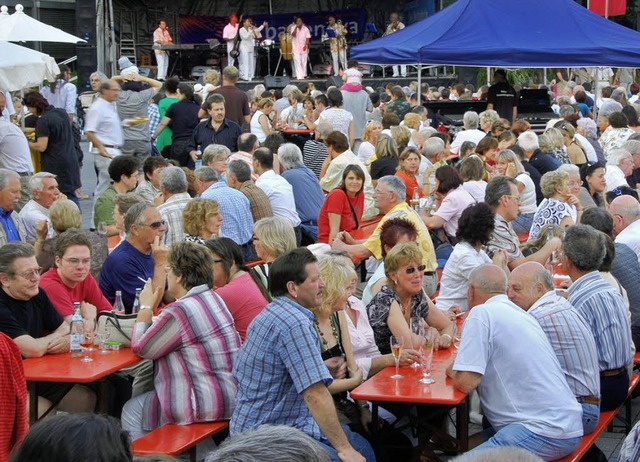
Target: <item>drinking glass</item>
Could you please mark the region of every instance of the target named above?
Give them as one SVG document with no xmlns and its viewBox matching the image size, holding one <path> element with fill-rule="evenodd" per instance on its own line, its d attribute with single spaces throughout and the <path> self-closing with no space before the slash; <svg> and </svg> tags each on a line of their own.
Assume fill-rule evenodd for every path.
<svg viewBox="0 0 640 462">
<path fill-rule="evenodd" d="M 420 350 L 423 336 L 425 332 L 423 319 L 419 317 L 411 317 L 411 329 L 413 334 L 416 334 L 412 338 L 412 346 L 413 350 L 420 354 Z M 419 368 L 420 364 L 417 362 L 413 362 L 410 367 L 415 368 Z"/>
<path fill-rule="evenodd" d="M 110 337 L 111 331 L 110 327 L 105 324 L 104 326 L 97 331 L 97 336 L 99 340 L 100 344 L 99 345 L 100 353 L 102 354 L 106 354 L 109 352 L 106 348 L 106 342 Z"/>
<path fill-rule="evenodd" d="M 456 324 L 455 326 L 453 342 L 453 344 L 456 354 L 459 347 L 460 341 L 461 339 L 462 327 Z"/>
<path fill-rule="evenodd" d="M 423 339 L 422 348 L 421 362 L 422 372 L 422 378 L 418 381 L 423 384 L 430 384 L 435 382 L 431 376 L 431 371 L 433 352 L 433 344 L 434 336 L 433 331 L 434 330 L 430 329 L 425 332 Z"/>
<path fill-rule="evenodd" d="M 94 360 L 90 357 L 90 353 L 94 351 L 93 347 L 93 343 L 95 336 L 95 321 L 84 320 L 84 325 L 85 331 L 80 345 L 84 354 L 81 360 L 83 362 L 91 362 Z"/>
<path fill-rule="evenodd" d="M 390 342 L 391 350 L 394 357 L 396 369 L 396 374 L 390 377 L 393 379 L 400 379 L 404 377 L 399 374 L 399 361 L 402 350 L 404 345 L 404 341 L 403 337 L 399 336 L 390 336 Z"/>
</svg>

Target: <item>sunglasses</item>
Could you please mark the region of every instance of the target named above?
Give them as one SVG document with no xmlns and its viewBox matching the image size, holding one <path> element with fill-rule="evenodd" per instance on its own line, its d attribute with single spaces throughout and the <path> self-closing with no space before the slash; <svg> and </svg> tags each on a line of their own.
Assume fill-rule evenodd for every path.
<svg viewBox="0 0 640 462">
<path fill-rule="evenodd" d="M 153 229 L 158 229 L 161 227 L 166 225 L 166 221 L 165 220 L 161 220 L 159 221 L 153 222 L 147 225 L 148 224 L 140 224 L 140 226 L 145 226 L 149 227 Z"/>
<path fill-rule="evenodd" d="M 406 274 L 413 274 L 416 270 L 422 273 L 426 269 L 426 265 L 420 265 L 416 267 L 411 266 L 406 268 L 405 271 Z"/>
</svg>

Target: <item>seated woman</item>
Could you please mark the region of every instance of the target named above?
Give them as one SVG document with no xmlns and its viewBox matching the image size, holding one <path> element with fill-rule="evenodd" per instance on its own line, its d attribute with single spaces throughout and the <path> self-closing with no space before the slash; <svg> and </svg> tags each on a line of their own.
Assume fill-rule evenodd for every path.
<svg viewBox="0 0 640 462">
<path fill-rule="evenodd" d="M 478 142 L 475 151 L 476 155 L 483 161 L 486 171 L 486 175 L 482 178 L 487 182 L 493 174 L 495 162 L 495 156 L 498 146 L 498 142 L 494 137 L 487 136 Z"/>
<path fill-rule="evenodd" d="M 427 186 L 418 184 L 417 175 L 420 164 L 421 157 L 417 148 L 407 148 L 399 155 L 399 164 L 395 175 L 401 179 L 405 185 L 406 189 L 406 202 L 410 205 L 416 190 L 419 198 L 424 197 L 425 193 L 424 188 L 429 192 L 428 179 L 427 180 Z"/>
<path fill-rule="evenodd" d="M 245 264 L 242 249 L 231 239 L 224 237 L 215 237 L 206 241 L 205 245 L 211 253 L 214 264 L 213 268 L 215 292 L 222 298 L 234 319 L 236 329 L 244 342 L 246 336 L 247 328 L 252 321 L 270 301 L 270 297 L 267 291 L 258 278 Z"/>
<path fill-rule="evenodd" d="M 394 175 L 398 165 L 398 148 L 394 140 L 389 136 L 381 133 L 378 137 L 375 147 L 375 153 L 369 158 L 370 166 L 370 171 L 371 177 L 374 183 L 380 178 L 387 175 Z"/>
<path fill-rule="evenodd" d="M 476 202 L 483 202 L 487 185 L 487 182 L 482 179 L 485 173 L 484 165 L 481 159 L 476 155 L 470 155 L 462 160 L 459 168 L 460 174 L 463 181 L 463 188 L 473 197 Z M 460 150 L 464 149 L 464 143 Z"/>
<path fill-rule="evenodd" d="M 254 233 L 253 242 L 256 254 L 264 262 L 253 267 L 250 269 L 258 276 L 264 287 L 268 287 L 268 278 L 270 265 L 277 257 L 297 247 L 296 242 L 295 232 L 290 222 L 282 217 L 267 217 L 257 221 L 254 225 Z"/>
<path fill-rule="evenodd" d="M 273 109 L 273 101 L 268 98 L 261 98 L 257 104 L 257 109 L 253 115 L 250 122 L 250 127 L 251 133 L 257 136 L 259 142 L 262 143 L 271 132 L 272 130 L 271 123 L 269 119 L 269 115 Z"/>
<path fill-rule="evenodd" d="M 579 166 L 579 167 L 587 163 L 587 158 L 586 153 L 579 140 L 577 140 L 575 136 L 576 130 L 572 124 L 564 120 L 556 123 L 553 127 L 559 129 L 563 137 L 568 156 L 573 164 Z"/>
<path fill-rule="evenodd" d="M 550 223 L 558 224 L 563 228 L 576 223 L 572 217 L 572 213 L 579 219 L 582 212 L 582 206 L 577 197 L 570 192 L 568 183 L 569 181 L 569 174 L 559 171 L 550 171 L 543 175 L 541 180 L 540 187 L 545 198 L 540 204 L 533 218 L 533 222 L 529 236 L 529 240 L 535 239 L 538 235 L 542 227 Z M 577 214 L 571 210 L 572 206 L 577 209 Z"/>
<path fill-rule="evenodd" d="M 582 187 L 579 193 L 580 202 L 584 210 L 594 207 L 606 208 L 606 203 L 604 195 L 607 189 L 607 187 L 604 164 L 598 163 L 588 164 L 580 169 L 580 175 L 582 182 Z"/>
<path fill-rule="evenodd" d="M 414 336 L 411 332 L 409 323 L 412 318 L 416 317 L 423 318 L 428 326 L 435 328 L 438 332 L 434 343 L 437 348 L 449 348 L 454 334 L 455 326 L 443 312 L 437 309 L 429 299 L 422 288 L 422 280 L 424 276 L 424 265 L 422 265 L 422 253 L 416 243 L 402 243 L 395 246 L 385 257 L 385 273 L 387 277 L 387 283 L 373 298 L 367 307 L 370 324 L 373 329 L 376 343 L 381 353 L 386 354 L 390 353 L 390 335 L 402 337 L 408 346 L 414 343 Z"/>
<path fill-rule="evenodd" d="M 494 218 L 495 214 L 491 207 L 483 202 L 466 208 L 463 212 L 459 221 L 457 236 L 458 241 L 445 266 L 442 274 L 439 294 L 435 301 L 437 308 L 444 311 L 448 310 L 457 311 L 468 311 L 467 297 L 469 277 L 474 268 L 487 263 L 493 263 L 506 269 L 507 260 L 506 253 L 502 250 L 496 251 L 492 259 L 484 252 L 483 247 L 489 240 L 494 229 Z"/>
<path fill-rule="evenodd" d="M 196 198 L 188 202 L 183 211 L 183 228 L 186 234 L 185 241 L 203 244 L 210 238 L 219 234 L 220 228 L 223 218 L 216 201 Z"/>
<path fill-rule="evenodd" d="M 359 147 L 357 154 L 360 161 L 367 165 L 369 164 L 369 158 L 374 154 L 376 143 L 382 129 L 382 124 L 377 121 L 369 121 L 365 126 L 362 137 L 362 142 Z"/>
<path fill-rule="evenodd" d="M 428 228 L 433 229 L 443 228 L 450 242 L 455 242 L 455 238 L 458 226 L 458 220 L 463 210 L 469 206 L 476 203 L 475 199 L 463 188 L 463 182 L 457 171 L 453 167 L 447 166 L 443 166 L 436 170 L 436 202 L 437 209 L 431 216 L 426 209 L 420 209 L 420 215 Z"/>
<path fill-rule="evenodd" d="M 160 193 L 159 176 L 161 171 L 166 167 L 170 165 L 168 161 L 162 156 L 149 156 L 143 163 L 142 167 L 144 179 L 140 181 L 134 192 L 138 193 L 149 205 L 154 205 L 154 198 Z"/>
<path fill-rule="evenodd" d="M 515 233 L 529 233 L 534 215 L 537 210 L 535 185 L 533 181 L 525 170 L 522 164 L 513 151 L 506 149 L 496 154 L 496 170 L 499 175 L 515 178 L 520 196 L 520 201 L 518 217 L 512 223 Z"/>
<path fill-rule="evenodd" d="M 149 279 L 140 295 L 140 309 L 132 332 L 131 349 L 142 358 L 155 360 L 154 390 L 137 396 L 126 403 L 122 413 L 122 424 L 133 440 L 166 423 L 183 424 L 212 421 L 230 418 L 234 408 L 236 385 L 232 375 L 232 366 L 242 344 L 235 328 L 233 318 L 221 299 L 213 290 L 213 259 L 209 251 L 201 245 L 187 242 L 179 242 L 172 245 L 168 254 L 167 291 L 176 301 L 164 307 L 157 319 L 152 322 L 153 310 L 158 301 L 158 289 L 154 292 Z"/>
<path fill-rule="evenodd" d="M 364 209 L 364 191 L 365 173 L 359 165 L 352 164 L 347 166 L 343 172 L 341 185 L 333 190 L 327 195 L 319 212 L 318 221 L 318 243 L 332 243 L 340 231 L 350 231 L 358 228 L 361 221 Z"/>
</svg>

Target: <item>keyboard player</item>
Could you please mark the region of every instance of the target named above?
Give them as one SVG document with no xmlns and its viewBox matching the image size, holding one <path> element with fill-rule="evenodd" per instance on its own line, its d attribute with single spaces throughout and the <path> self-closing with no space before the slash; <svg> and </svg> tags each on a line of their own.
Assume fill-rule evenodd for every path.
<svg viewBox="0 0 640 462">
<path fill-rule="evenodd" d="M 167 28 L 166 20 L 161 19 L 158 23 L 158 27 L 153 34 L 153 40 L 154 44 L 153 46 L 157 63 L 157 79 L 162 81 L 166 79 L 169 61 L 169 55 L 167 51 L 160 49 L 161 46 L 174 44 L 172 38 Z"/>
</svg>

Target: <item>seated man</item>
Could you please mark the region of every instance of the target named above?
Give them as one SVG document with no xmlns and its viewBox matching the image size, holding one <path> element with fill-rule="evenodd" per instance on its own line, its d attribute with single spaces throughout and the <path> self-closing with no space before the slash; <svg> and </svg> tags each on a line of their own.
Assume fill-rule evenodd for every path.
<svg viewBox="0 0 640 462">
<path fill-rule="evenodd" d="M 345 460 L 361 461 L 365 457 L 367 461 L 376 460 L 371 447 L 363 437 L 340 425 L 332 398 L 327 387 L 333 380 L 322 359 L 318 337 L 313 324 L 313 315 L 310 309 L 321 304 L 323 283 L 320 276 L 316 258 L 306 248 L 293 250 L 278 257 L 272 264 L 269 276 L 269 286 L 274 299 L 251 323 L 245 342 L 234 364 L 233 373 L 238 385 L 235 409 L 231 418 L 230 433 L 234 435 L 256 428 L 263 424 L 280 424 L 298 428 L 320 442 L 334 461 Z"/>
<path fill-rule="evenodd" d="M 97 229 L 99 223 L 104 222 L 107 226 L 107 236 L 113 236 L 119 234 L 118 230 L 113 217 L 114 205 L 114 199 L 117 194 L 123 194 L 135 189 L 138 182 L 138 175 L 139 162 L 134 156 L 122 155 L 114 158 L 108 166 L 108 171 L 112 182 L 103 194 L 96 199 L 94 210 L 94 225 Z"/>
<path fill-rule="evenodd" d="M 164 169 L 160 174 L 160 186 L 163 202 L 158 206 L 158 210 L 165 222 L 166 228 L 165 236 L 166 236 L 165 242 L 167 246 L 184 240 L 185 234 L 183 226 L 182 212 L 192 197 L 187 193 L 188 184 L 186 175 L 182 168 L 175 166 L 171 166 Z"/>
<path fill-rule="evenodd" d="M 161 298 L 164 292 L 166 281 L 166 264 L 167 248 L 163 243 L 166 226 L 157 209 L 144 203 L 139 203 L 129 209 L 125 217 L 125 225 L 126 239 L 119 244 L 107 258 L 100 273 L 100 288 L 111 305 L 114 301 L 116 291 L 121 291 L 125 310 L 130 313 L 134 301 L 136 288 L 142 288 L 148 279 L 152 278 L 153 287 L 159 289 Z"/>
<path fill-rule="evenodd" d="M 528 450 L 547 460 L 554 460 L 566 456 L 576 448 L 583 434 L 581 418 L 582 409 L 568 385 L 551 345 L 536 320 L 509 301 L 506 295 L 507 278 L 503 270 L 495 265 L 487 264 L 474 269 L 470 275 L 468 295 L 470 314 L 466 320 L 458 354 L 454 363 L 448 367 L 447 373 L 453 380 L 456 388 L 467 394 L 477 387 L 484 413 L 495 434 L 476 449 L 504 446 L 517 446 Z"/>
<path fill-rule="evenodd" d="M 80 302 L 83 319 L 95 319 L 98 311 L 109 311 L 113 308 L 100 290 L 96 281 L 89 271 L 92 249 L 91 243 L 86 235 L 78 230 L 70 229 L 59 236 L 56 243 L 55 258 L 55 266 L 42 275 L 39 285 L 46 293 L 55 309 L 68 323 L 74 312 L 74 302 Z"/>
<path fill-rule="evenodd" d="M 20 177 L 16 172 L 6 169 L 0 167 L 0 246 L 13 241 L 26 241 L 26 233 L 23 223 L 16 210 L 14 210 L 20 199 L 21 190 Z"/>
<path fill-rule="evenodd" d="M 232 188 L 236 189 L 243 193 L 249 201 L 252 215 L 254 223 L 263 218 L 272 217 L 273 213 L 270 201 L 266 194 L 253 183 L 251 176 L 251 168 L 242 160 L 230 160 L 227 172 L 227 185 Z"/>
<path fill-rule="evenodd" d="M 40 272 L 33 247 L 28 244 L 20 242 L 10 242 L 0 248 L 0 331 L 12 338 L 18 346 L 23 357 L 40 357 L 46 354 L 61 354 L 69 351 L 69 336 L 70 327 L 57 312 L 44 291 L 38 287 Z M 57 409 L 68 412 L 91 412 L 95 409 L 96 395 L 83 385 L 75 385 L 69 390 L 66 384 L 42 382 L 38 384 L 38 409 L 44 411 L 50 408 L 53 403 L 59 402 Z"/>
<path fill-rule="evenodd" d="M 54 201 L 61 199 L 66 199 L 65 195 L 60 193 L 55 175 L 47 172 L 39 172 L 32 176 L 29 181 L 29 185 L 31 190 L 31 200 L 27 202 L 20 212 L 19 215 L 23 222 L 26 232 L 26 236 L 27 240 L 35 240 L 37 237 L 36 226 L 44 220 L 47 224 L 47 238 L 54 237 L 54 232 L 49 217 L 49 210 Z"/>
<path fill-rule="evenodd" d="M 550 272 L 537 262 L 527 262 L 514 270 L 509 276 L 508 289 L 509 299 L 536 319 L 547 336 L 557 357 L 568 384 L 583 409 L 583 430 L 585 434 L 591 433 L 597 426 L 600 410 L 600 385 L 597 353 L 595 339 L 584 319 L 565 298 L 556 294 Z"/>
</svg>

